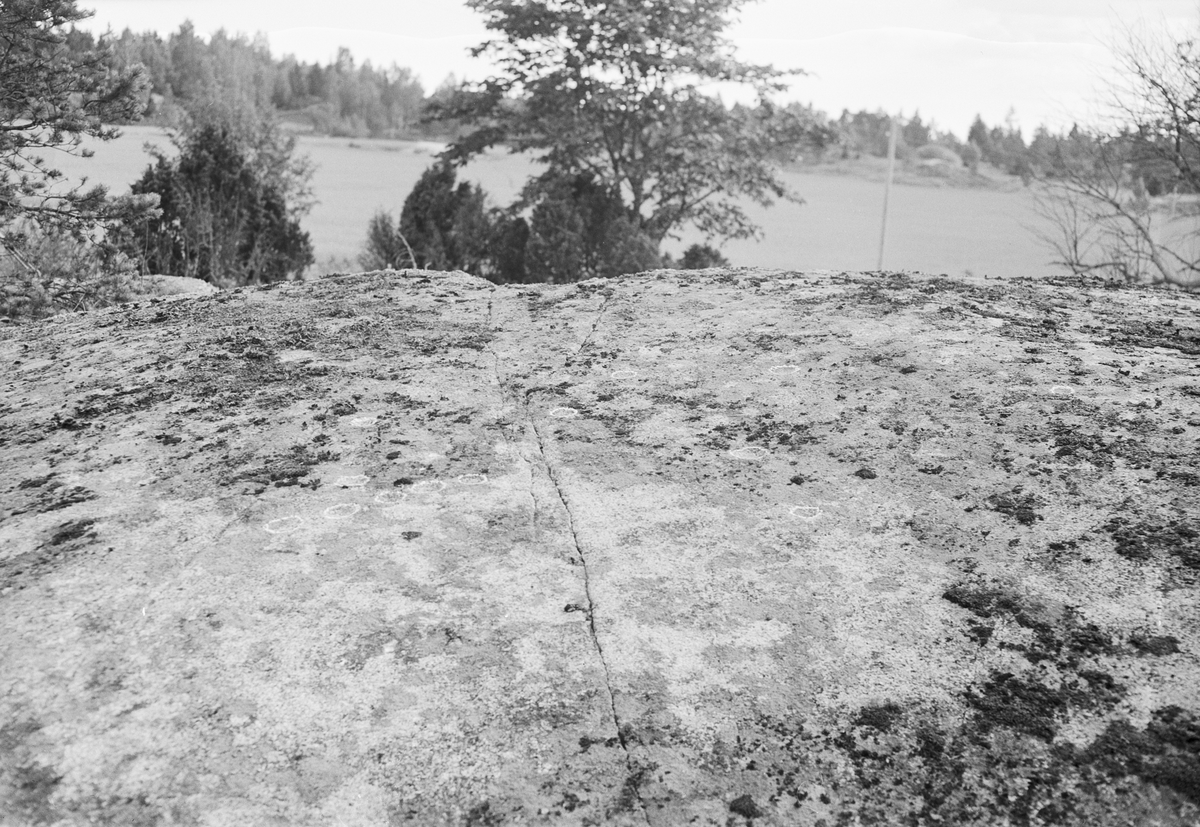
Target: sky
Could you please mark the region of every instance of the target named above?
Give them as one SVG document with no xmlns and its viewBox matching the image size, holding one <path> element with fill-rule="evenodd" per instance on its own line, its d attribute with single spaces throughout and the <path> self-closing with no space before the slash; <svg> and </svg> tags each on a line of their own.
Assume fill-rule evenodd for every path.
<svg viewBox="0 0 1200 827">
<path fill-rule="evenodd" d="M 1122 41 L 1128 31 L 1167 31 L 1175 35 L 1200 28 L 1200 0 L 761 0 L 745 5 L 727 32 L 743 60 L 806 71 L 779 100 L 799 100 L 836 117 L 843 110 L 880 110 L 909 117 L 915 112 L 962 137 L 977 113 L 990 126 L 1009 119 L 1029 136 L 1040 123 L 1057 130 L 1092 120 L 1099 114 L 1105 79 L 1112 76 L 1111 45 Z M 80 0 L 79 6 L 97 12 L 85 26 L 93 30 L 154 30 L 165 36 L 189 18 L 203 36 L 222 28 L 231 33 L 266 34 L 274 55 L 293 54 L 303 61 L 327 63 L 346 45 L 360 62 L 409 67 L 430 91 L 452 74 L 461 79 L 482 79 L 492 67 L 468 52 L 488 35 L 479 16 L 455 0 L 294 0 L 284 3 L 255 0 Z M 726 101 L 738 96 L 722 89 Z"/>
</svg>

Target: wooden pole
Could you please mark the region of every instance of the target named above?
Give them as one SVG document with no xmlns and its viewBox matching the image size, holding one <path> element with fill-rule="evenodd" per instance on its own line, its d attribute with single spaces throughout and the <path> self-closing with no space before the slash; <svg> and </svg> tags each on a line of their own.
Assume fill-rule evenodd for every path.
<svg viewBox="0 0 1200 827">
<path fill-rule="evenodd" d="M 894 176 L 895 158 L 898 134 L 898 118 L 892 118 L 889 142 L 888 159 L 888 172 L 886 182 L 882 224 L 877 269 L 883 271 L 884 254 L 886 244 L 890 196 Z"/>
</svg>

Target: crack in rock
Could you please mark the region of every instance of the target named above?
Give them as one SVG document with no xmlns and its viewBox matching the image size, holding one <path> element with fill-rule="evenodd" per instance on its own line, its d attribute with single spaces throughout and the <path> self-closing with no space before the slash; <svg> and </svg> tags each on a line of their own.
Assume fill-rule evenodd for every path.
<svg viewBox="0 0 1200 827">
<path fill-rule="evenodd" d="M 615 293 L 612 294 L 606 295 L 588 334 L 584 338 L 574 353 L 566 359 L 565 366 L 570 367 L 579 356 L 590 341 L 594 335 Z"/>
<path fill-rule="evenodd" d="M 609 708 L 619 744 L 624 752 L 627 775 L 625 786 L 632 791 L 639 811 L 647 825 L 651 824 L 649 813 L 642 798 L 639 782 L 642 775 L 636 768 L 616 706 L 610 667 L 595 625 L 595 602 L 592 592 L 589 566 L 576 530 L 574 514 L 559 482 L 558 475 L 546 453 L 542 432 L 528 410 L 528 400 L 533 393 L 544 388 L 527 388 L 523 396 L 524 419 L 532 429 L 537 440 L 538 454 L 566 514 L 577 557 L 570 561 L 581 566 L 587 603 L 586 615 L 590 637 L 603 671 L 605 687 L 609 702 Z M 503 400 L 508 388 L 500 369 L 499 356 L 489 343 L 488 350 L 492 354 L 494 375 Z M 605 301 L 588 336 L 576 351 L 577 356 L 596 329 L 612 296 Z M 533 490 L 531 469 L 530 495 L 534 505 L 534 525 L 536 530 L 538 503 Z M 489 297 L 488 324 L 494 330 L 492 301 Z"/>
<path fill-rule="evenodd" d="M 546 454 L 542 434 L 535 421 L 531 417 L 529 421 L 537 438 L 539 453 L 551 482 L 567 515 L 569 529 L 583 573 L 585 596 L 587 600 L 587 620 L 591 639 L 604 672 L 606 689 L 613 722 L 619 743 L 625 755 L 625 762 L 629 773 L 626 783 L 633 793 L 640 811 L 647 824 L 651 823 L 648 811 L 642 798 L 639 783 L 640 773 L 636 771 L 625 733 L 616 706 L 610 668 L 595 625 L 595 603 L 592 592 L 588 562 L 576 531 L 574 514 L 560 484 L 558 475 Z"/>
</svg>

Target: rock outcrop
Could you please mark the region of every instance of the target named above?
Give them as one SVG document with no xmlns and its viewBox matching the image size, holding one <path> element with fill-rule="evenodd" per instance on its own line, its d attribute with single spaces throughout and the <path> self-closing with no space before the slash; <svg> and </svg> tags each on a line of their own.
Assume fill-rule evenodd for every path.
<svg viewBox="0 0 1200 827">
<path fill-rule="evenodd" d="M 650 824 L 1194 824 L 1200 817 L 1200 445 L 1200 298 L 1147 290 L 1090 288 L 1078 282 L 975 282 L 896 274 L 737 271 L 662 272 L 569 285 L 499 286 L 463 274 L 373 273 L 64 316 L 0 331 L 0 820 L 4 824 Z"/>
</svg>

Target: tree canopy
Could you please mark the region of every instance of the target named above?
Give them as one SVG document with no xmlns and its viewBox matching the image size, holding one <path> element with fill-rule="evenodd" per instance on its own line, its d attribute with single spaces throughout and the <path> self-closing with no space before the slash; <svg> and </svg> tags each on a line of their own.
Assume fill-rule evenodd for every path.
<svg viewBox="0 0 1200 827">
<path fill-rule="evenodd" d="M 127 217 L 147 205 L 132 199 L 110 200 L 104 187 L 68 184 L 44 153 L 59 151 L 89 155 L 81 146 L 83 135 L 108 141 L 119 133 L 106 123 L 134 120 L 140 115 L 146 86 L 143 74 L 136 66 L 118 70 L 107 42 L 88 49 L 71 48 L 66 27 L 91 15 L 76 8 L 74 0 L 0 0 L 0 246 L 19 258 L 22 219 L 82 237 L 100 225 Z"/>
<path fill-rule="evenodd" d="M 1123 76 L 1109 88 L 1110 126 L 1087 129 L 1073 128 L 1067 136 L 1054 137 L 1040 132 L 1035 140 L 1037 173 L 1042 182 L 1037 206 L 1055 229 L 1045 239 L 1057 253 L 1057 262 L 1080 274 L 1097 274 L 1133 282 L 1167 283 L 1200 290 L 1200 41 L 1194 36 L 1165 31 L 1157 34 L 1130 34 L 1115 50 Z"/>
<path fill-rule="evenodd" d="M 794 156 L 814 133 L 812 121 L 771 105 L 769 96 L 786 88 L 785 77 L 799 73 L 739 61 L 723 32 L 743 0 L 470 0 L 468 6 L 484 15 L 486 26 L 497 36 L 475 48 L 474 55 L 490 55 L 501 72 L 479 84 L 465 84 L 455 96 L 433 108 L 433 116 L 471 124 L 475 129 L 447 148 L 444 158 L 461 165 L 493 145 L 504 144 L 513 152 L 531 152 L 547 166 L 545 174 L 526 188 L 527 206 L 541 194 L 558 190 L 555 180 L 583 175 L 619 199 L 627 221 L 656 245 L 689 222 L 712 238 L 752 237 L 758 230 L 735 201 L 743 196 L 768 206 L 774 198 L 799 199 L 781 181 L 773 164 L 784 148 Z M 750 87 L 759 99 L 756 107 L 727 107 L 710 89 L 719 83 Z"/>
</svg>

